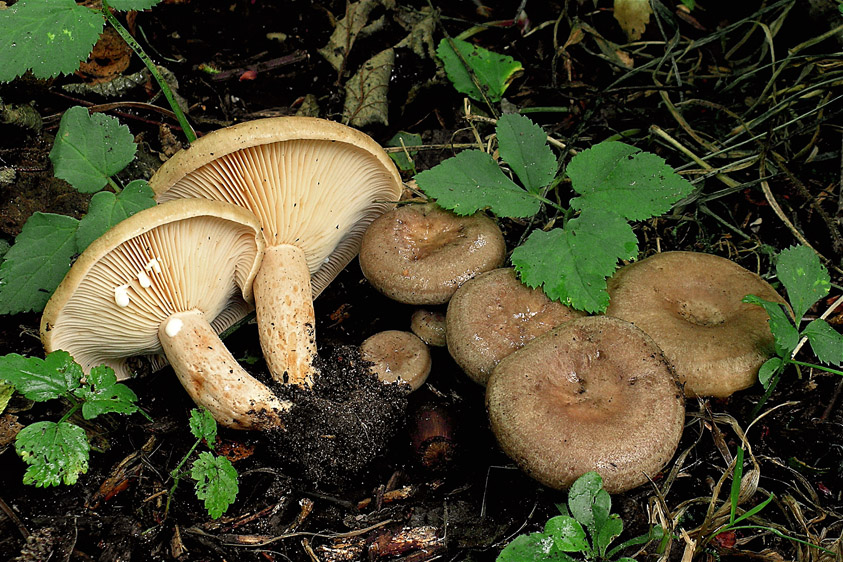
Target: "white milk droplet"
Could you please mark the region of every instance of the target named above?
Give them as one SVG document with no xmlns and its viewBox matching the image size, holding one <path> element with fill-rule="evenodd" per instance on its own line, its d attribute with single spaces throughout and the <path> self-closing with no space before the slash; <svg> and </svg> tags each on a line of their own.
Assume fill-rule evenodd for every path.
<svg viewBox="0 0 843 562">
<path fill-rule="evenodd" d="M 170 338 L 175 337 L 179 333 L 183 326 L 183 322 L 178 318 L 170 318 L 167 323 L 165 328 L 165 332 Z"/>
<path fill-rule="evenodd" d="M 130 302 L 130 298 L 128 292 L 129 284 L 117 286 L 114 290 L 114 299 L 116 304 L 120 307 L 127 307 Z"/>
</svg>

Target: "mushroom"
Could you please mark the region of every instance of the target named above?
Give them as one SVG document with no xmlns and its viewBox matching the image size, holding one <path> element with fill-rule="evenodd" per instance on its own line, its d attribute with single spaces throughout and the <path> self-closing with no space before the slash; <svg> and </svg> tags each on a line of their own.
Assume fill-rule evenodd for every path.
<svg viewBox="0 0 843 562">
<path fill-rule="evenodd" d="M 753 294 L 767 300 L 784 304 L 784 300 L 764 279 L 729 260 L 715 255 L 690 252 L 666 252 L 657 254 L 619 269 L 608 281 L 610 301 L 606 314 L 632 322 L 653 338 L 673 365 L 681 382 L 685 384 L 685 394 L 690 397 L 701 396 L 725 397 L 755 384 L 760 366 L 774 353 L 774 340 L 768 324 L 768 317 L 763 308 L 742 302 L 744 295 Z"/>
<path fill-rule="evenodd" d="M 361 269 L 364 275 L 377 290 L 392 299 L 406 304 L 429 305 L 446 303 L 461 284 L 481 273 L 499 267 L 504 261 L 506 249 L 502 234 L 494 221 L 480 213 L 466 217 L 458 216 L 431 203 L 406 205 L 383 214 L 370 225 L 363 238 L 359 258 Z"/>
<path fill-rule="evenodd" d="M 492 429 L 502 449 L 528 474 L 543 484 L 556 489 L 568 488 L 581 474 L 595 470 L 602 476 L 605 488 L 609 493 L 621 492 L 645 483 L 663 468 L 674 454 L 682 433 L 684 420 L 684 398 L 671 367 L 653 340 L 634 325 L 616 318 L 603 316 L 576 319 L 551 330 L 500 361 L 488 381 L 486 403 Z"/>
<path fill-rule="evenodd" d="M 394 330 L 387 330 L 373 335 L 366 339 L 360 346 L 361 355 L 363 359 L 373 364 L 372 370 L 381 381 L 389 383 L 402 381 L 408 384 L 411 390 L 416 390 L 423 385 L 431 370 L 431 357 L 427 345 L 415 335 L 409 332 Z"/>
<path fill-rule="evenodd" d="M 452 357 L 470 378 L 481 385 L 485 385 L 495 366 L 502 359 L 536 337 L 565 322 L 586 315 L 559 302 L 550 300 L 540 289 L 532 289 L 520 282 L 513 268 L 500 268 L 480 275 L 462 285 L 456 292 L 449 303 L 446 316 L 446 334 L 448 349 Z"/>
<path fill-rule="evenodd" d="M 149 181 L 159 201 L 187 198 L 208 198 L 234 203 L 252 211 L 260 220 L 267 247 L 264 260 L 253 285 L 260 343 L 270 371 L 275 381 L 310 387 L 316 370 L 312 363 L 316 356 L 315 319 L 312 301 L 357 253 L 362 234 L 371 221 L 395 204 L 403 187 L 395 165 L 373 139 L 355 129 L 323 119 L 303 117 L 282 117 L 251 121 L 209 133 L 167 161 Z"/>
<path fill-rule="evenodd" d="M 446 317 L 444 313 L 437 310 L 420 309 L 414 311 L 411 317 L 410 327 L 411 331 L 425 343 L 431 346 L 442 347 L 447 346 L 446 335 Z"/>
<path fill-rule="evenodd" d="M 45 307 L 41 322 L 41 339 L 47 352 L 64 349 L 88 372 L 92 367 L 103 364 L 112 368 L 120 381 L 131 376 L 126 359 L 137 355 L 155 356 L 163 354 L 194 401 L 207 408 L 222 425 L 238 429 L 263 429 L 282 426 L 281 415 L 292 405 L 276 397 L 267 387 L 252 377 L 236 361 L 217 334 L 249 310 L 252 299 L 252 283 L 260 264 L 264 248 L 259 224 L 254 215 L 235 206 L 213 201 L 187 200 L 162 204 L 136 213 L 105 233 L 80 255 Z"/>
</svg>

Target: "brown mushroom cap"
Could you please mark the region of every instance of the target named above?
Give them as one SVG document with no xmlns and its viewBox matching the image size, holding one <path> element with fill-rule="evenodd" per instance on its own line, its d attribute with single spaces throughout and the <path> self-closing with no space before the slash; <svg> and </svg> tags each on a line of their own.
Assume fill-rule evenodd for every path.
<svg viewBox="0 0 843 562">
<path fill-rule="evenodd" d="M 280 424 L 279 413 L 289 407 L 241 368 L 216 335 L 251 305 L 252 285 L 263 254 L 263 241 L 256 217 L 244 210 L 224 203 L 188 199 L 146 209 L 117 224 L 83 251 L 46 306 L 41 321 L 41 338 L 47 353 L 60 348 L 70 353 L 86 372 L 95 366 L 103 364 L 113 368 L 119 380 L 131 376 L 126 359 L 139 355 L 166 356 L 194 401 L 208 408 L 221 424 L 239 428 L 265 427 Z"/>
<path fill-rule="evenodd" d="M 397 169 L 379 145 L 364 133 L 332 121 L 305 117 L 280 117 L 247 122 L 209 133 L 175 155 L 159 169 L 149 182 L 159 201 L 187 198 L 206 198 L 237 204 L 250 210 L 260 219 L 267 247 L 264 263 L 255 285 L 256 311 L 261 345 L 271 373 L 278 382 L 310 385 L 314 371 L 312 364 L 316 351 L 312 301 L 357 253 L 362 234 L 373 219 L 394 205 L 401 193 L 402 186 Z"/>
<path fill-rule="evenodd" d="M 596 470 L 602 476 L 605 489 L 611 493 L 624 491 L 645 483 L 665 466 L 674 453 L 682 433 L 684 420 L 684 397 L 670 366 L 653 340 L 638 328 L 622 320 L 605 316 L 580 318 L 564 324 L 537 338 L 501 361 L 488 380 L 486 402 L 492 428 L 503 450 L 529 475 L 545 485 L 559 489 L 569 487 L 580 475 Z"/>
<path fill-rule="evenodd" d="M 467 282 L 458 289 L 449 303 L 446 318 L 446 338 L 450 354 L 467 375 L 479 384 L 485 385 L 494 368 L 500 360 L 523 346 L 536 337 L 565 322 L 584 316 L 583 312 L 574 310 L 559 302 L 550 300 L 540 289 L 531 289 L 520 282 L 513 268 L 501 268 L 482 274 Z"/>
<path fill-rule="evenodd" d="M 424 384 L 431 370 L 431 358 L 428 346 L 416 336 L 409 332 L 394 330 L 389 330 L 374 334 L 365 340 L 360 347 L 362 358 L 374 364 L 372 369 L 381 381 L 390 383 L 399 381 L 403 381 L 409 384 L 412 390 L 416 390 Z"/>
<path fill-rule="evenodd" d="M 446 303 L 460 285 L 480 273 L 499 267 L 505 258 L 506 247 L 502 234 L 494 221 L 482 214 L 460 217 L 433 204 L 406 205 L 385 213 L 370 225 L 363 238 L 359 257 L 360 265 L 364 275 L 377 290 L 394 300 L 409 304 L 429 305 Z"/>
<path fill-rule="evenodd" d="M 729 260 L 718 256 L 691 252 L 666 252 L 652 256 L 619 269 L 608 281 L 610 301 L 606 314 L 632 322 L 653 338 L 673 365 L 687 396 L 707 396 L 724 397 L 753 385 L 756 381 L 759 368 L 774 352 L 774 342 L 768 323 L 768 316 L 762 307 L 741 302 L 744 295 L 753 294 L 773 302 L 785 303 L 784 299 L 763 279 Z"/>
<path fill-rule="evenodd" d="M 446 333 L 446 320 L 445 313 L 437 310 L 418 309 L 413 312 L 410 325 L 411 331 L 425 343 L 431 346 L 442 347 L 447 346 Z"/>
</svg>

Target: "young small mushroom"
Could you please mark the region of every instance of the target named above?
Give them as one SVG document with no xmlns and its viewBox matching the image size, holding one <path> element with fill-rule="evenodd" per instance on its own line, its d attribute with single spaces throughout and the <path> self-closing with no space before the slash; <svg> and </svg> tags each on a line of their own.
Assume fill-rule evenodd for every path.
<svg viewBox="0 0 843 562">
<path fill-rule="evenodd" d="M 411 317 L 410 327 L 412 332 L 428 345 L 438 347 L 443 347 L 447 345 L 446 334 L 446 318 L 444 312 L 420 308 L 414 311 Z"/>
<path fill-rule="evenodd" d="M 394 206 L 403 189 L 398 170 L 380 146 L 364 133 L 335 122 L 309 117 L 278 117 L 247 122 L 209 133 L 168 160 L 149 181 L 159 202 L 189 197 L 219 200 L 246 207 L 258 217 L 267 246 L 265 257 L 254 284 L 256 314 L 262 350 L 273 378 L 280 383 L 311 387 L 316 370 L 312 364 L 316 357 L 315 318 L 312 301 L 357 254 L 364 230 L 376 217 Z"/>
<path fill-rule="evenodd" d="M 569 487 L 580 475 L 595 470 L 602 476 L 605 489 L 611 493 L 621 492 L 645 483 L 663 468 L 673 455 L 681 438 L 684 421 L 684 398 L 671 367 L 653 340 L 632 324 L 616 318 L 602 316 L 576 319 L 551 330 L 503 359 L 494 370 L 487 384 L 486 403 L 492 429 L 502 449 L 528 474 L 543 484 L 558 489 Z"/>
<path fill-rule="evenodd" d="M 259 224 L 253 214 L 235 206 L 213 201 L 183 200 L 146 209 L 124 220 L 95 241 L 80 255 L 45 307 L 41 322 L 41 338 L 47 353 L 59 349 L 69 352 L 85 371 L 102 364 L 113 368 L 119 380 L 131 376 L 126 360 L 134 355 L 165 356 L 194 402 L 208 409 L 219 423 L 235 429 L 263 429 L 282 426 L 281 416 L 292 404 L 280 399 L 241 367 L 216 335 L 251 308 L 253 281 L 261 261 L 264 246 Z"/>
<path fill-rule="evenodd" d="M 481 385 L 485 385 L 494 368 L 501 359 L 524 346 L 527 342 L 557 326 L 571 320 L 586 315 L 559 302 L 550 300 L 540 289 L 531 289 L 520 282 L 513 268 L 500 268 L 482 274 L 467 282 L 458 289 L 449 303 L 446 316 L 446 334 L 448 349 L 452 357 L 470 378 Z"/>
<path fill-rule="evenodd" d="M 374 363 L 372 369 L 381 381 L 389 383 L 400 381 L 406 382 L 412 390 L 416 390 L 424 384 L 431 370 L 431 358 L 428 346 L 415 335 L 409 332 L 394 330 L 387 330 L 373 335 L 366 339 L 360 346 L 361 355 L 364 360 Z"/>
<path fill-rule="evenodd" d="M 774 353 L 774 341 L 768 323 L 768 317 L 763 308 L 742 302 L 744 295 L 753 294 L 770 301 L 786 304 L 784 300 L 764 279 L 729 260 L 715 255 L 691 252 L 664 252 L 620 268 L 608 281 L 610 301 L 606 314 L 632 322 L 653 338 L 673 365 L 681 382 L 685 384 L 685 394 L 690 397 L 701 396 L 725 397 L 755 384 L 760 366 Z"/>
<path fill-rule="evenodd" d="M 363 237 L 359 258 L 361 269 L 364 275 L 377 290 L 392 299 L 407 304 L 430 305 L 447 303 L 460 285 L 480 273 L 499 267 L 505 259 L 506 248 L 502 233 L 493 220 L 480 213 L 466 217 L 460 217 L 431 203 L 405 205 L 383 214 L 371 224 Z"/>
</svg>

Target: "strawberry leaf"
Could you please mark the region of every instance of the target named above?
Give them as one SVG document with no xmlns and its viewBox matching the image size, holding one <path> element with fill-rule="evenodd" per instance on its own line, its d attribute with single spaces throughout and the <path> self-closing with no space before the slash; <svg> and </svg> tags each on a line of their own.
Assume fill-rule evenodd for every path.
<svg viewBox="0 0 843 562">
<path fill-rule="evenodd" d="M 510 167 L 527 190 L 532 193 L 540 193 L 542 189 L 550 184 L 556 174 L 557 166 L 556 158 L 547 143 L 547 135 L 541 128 L 528 118 L 517 114 L 505 114 L 498 119 L 496 127 L 500 156 Z"/>
<path fill-rule="evenodd" d="M 47 355 L 45 359 L 33 357 L 26 357 L 16 354 L 10 354 L 0 357 L 0 379 L 6 380 L 28 399 L 40 402 L 64 396 L 78 388 L 83 375 L 82 369 L 67 352 L 59 350 Z"/>
<path fill-rule="evenodd" d="M 88 469 L 89 447 L 85 432 L 81 427 L 67 422 L 40 421 L 23 428 L 16 437 L 15 450 L 25 463 L 29 465 L 23 477 L 24 484 L 33 484 L 37 487 L 57 486 L 61 483 L 69 485 L 75 484 L 80 473 L 86 473 Z"/>
<path fill-rule="evenodd" d="M 219 518 L 235 500 L 239 490 L 237 472 L 227 458 L 205 451 L 200 453 L 199 457 L 193 464 L 191 471 L 191 476 L 195 481 L 195 491 L 198 498 L 204 501 L 204 505 L 210 516 L 215 519 Z"/>
</svg>

